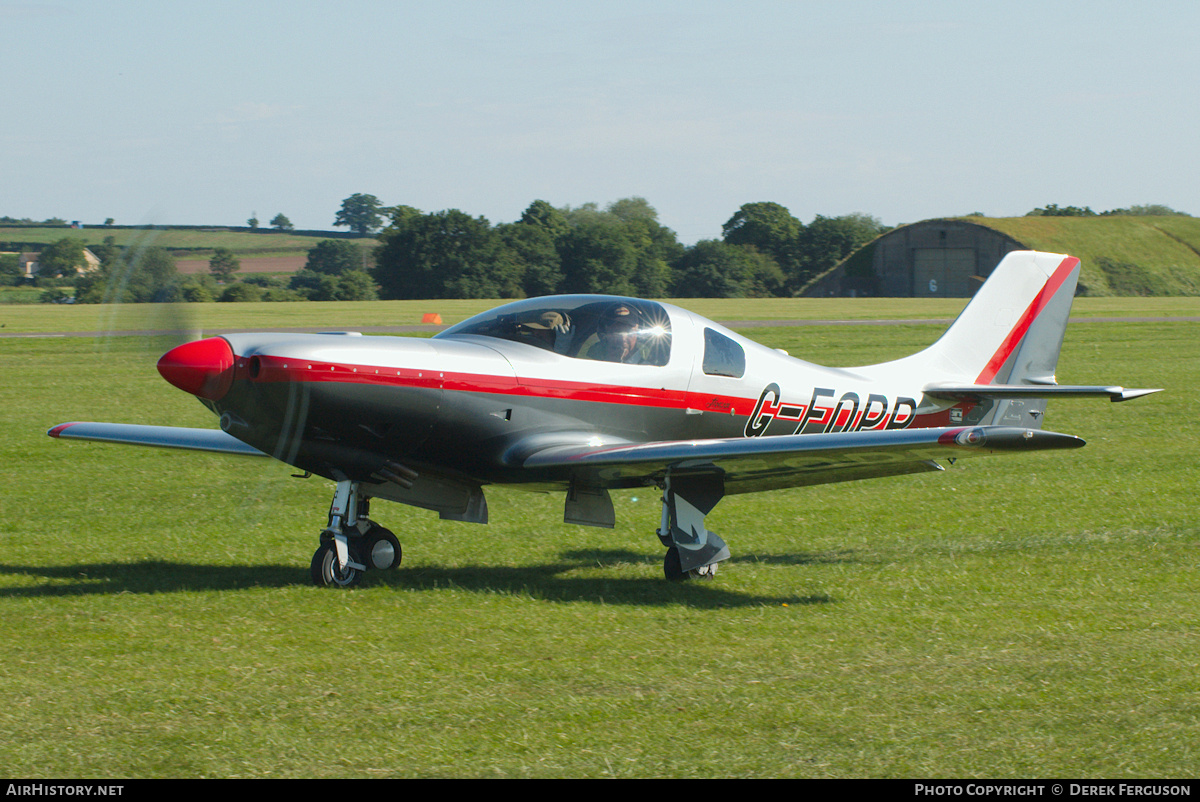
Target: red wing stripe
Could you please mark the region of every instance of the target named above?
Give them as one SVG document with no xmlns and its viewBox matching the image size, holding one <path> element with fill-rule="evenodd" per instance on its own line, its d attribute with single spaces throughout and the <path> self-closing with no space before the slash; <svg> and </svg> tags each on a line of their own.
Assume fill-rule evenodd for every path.
<svg viewBox="0 0 1200 802">
<path fill-rule="evenodd" d="M 989 384 L 1022 341 L 1031 326 L 1041 312 L 1062 286 L 1079 262 L 1079 258 L 1067 257 L 1062 261 L 1014 326 L 975 381 L 976 384 Z"/>
<path fill-rule="evenodd" d="M 49 436 L 59 438 L 63 431 L 72 426 L 76 425 L 77 422 L 69 422 L 67 423 L 60 424 L 50 429 L 47 433 Z"/>
</svg>

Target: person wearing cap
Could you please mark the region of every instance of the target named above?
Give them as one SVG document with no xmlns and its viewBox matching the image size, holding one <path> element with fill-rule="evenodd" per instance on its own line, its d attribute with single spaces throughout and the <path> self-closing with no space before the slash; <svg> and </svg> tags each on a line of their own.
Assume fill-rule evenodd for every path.
<svg viewBox="0 0 1200 802">
<path fill-rule="evenodd" d="M 637 317 L 628 306 L 622 304 L 610 309 L 601 320 L 598 328 L 599 342 L 589 350 L 587 356 L 591 359 L 632 364 L 637 362 L 639 354 L 637 350 L 639 324 Z"/>
<path fill-rule="evenodd" d="M 519 329 L 529 343 L 550 350 L 554 350 L 557 333 L 566 333 L 570 326 L 564 315 L 556 311 L 549 310 L 539 313 L 531 319 L 519 324 Z"/>
</svg>

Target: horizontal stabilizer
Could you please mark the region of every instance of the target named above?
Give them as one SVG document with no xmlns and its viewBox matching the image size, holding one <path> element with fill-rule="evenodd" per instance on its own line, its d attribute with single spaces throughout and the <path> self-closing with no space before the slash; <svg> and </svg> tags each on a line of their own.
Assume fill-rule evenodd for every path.
<svg viewBox="0 0 1200 802">
<path fill-rule="evenodd" d="M 129 424 L 93 422 L 72 422 L 58 425 L 46 432 L 49 436 L 62 439 L 74 439 L 156 447 L 203 451 L 248 456 L 269 456 L 263 452 L 220 430 Z"/>
<path fill-rule="evenodd" d="M 1046 385 L 1027 384 L 1015 385 L 931 383 L 922 388 L 924 393 L 930 396 L 943 399 L 982 398 L 1008 399 L 1035 398 L 1043 399 L 1056 398 L 1107 397 L 1114 402 L 1129 400 L 1162 391 L 1160 389 L 1129 389 L 1117 386 L 1057 385 L 1050 384 Z"/>
</svg>

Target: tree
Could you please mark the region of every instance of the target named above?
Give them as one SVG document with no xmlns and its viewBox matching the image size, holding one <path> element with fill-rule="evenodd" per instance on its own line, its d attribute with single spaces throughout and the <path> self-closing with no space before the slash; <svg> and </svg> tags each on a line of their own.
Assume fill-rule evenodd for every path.
<svg viewBox="0 0 1200 802">
<path fill-rule="evenodd" d="M 1026 213 L 1026 216 L 1061 216 L 1074 217 L 1079 216 L 1086 217 L 1097 215 L 1090 207 L 1080 207 L 1072 206 L 1060 207 L 1056 204 L 1048 204 L 1047 206 L 1037 208 Z"/>
<path fill-rule="evenodd" d="M 236 282 L 226 286 L 218 299 L 219 302 L 252 302 L 262 300 L 263 288 L 254 285 L 241 282 Z"/>
<path fill-rule="evenodd" d="M 784 283 L 784 275 L 775 261 L 749 246 L 732 245 L 719 240 L 706 240 L 697 243 L 677 261 L 674 268 L 672 292 L 675 297 L 767 297 L 778 294 Z"/>
<path fill-rule="evenodd" d="M 1135 205 L 1131 207 L 1115 209 L 1100 213 L 1104 216 L 1124 215 L 1129 216 L 1189 216 L 1187 212 L 1178 211 L 1168 206 L 1161 204 L 1148 204 L 1144 205 Z"/>
<path fill-rule="evenodd" d="M 645 198 L 635 196 L 628 198 L 620 199 L 609 204 L 606 211 L 610 214 L 627 223 L 635 221 L 648 221 L 657 222 L 657 212 L 648 202 Z"/>
<path fill-rule="evenodd" d="M 327 300 L 329 299 L 314 297 L 323 291 L 323 279 L 336 277 L 306 269 L 302 269 L 292 274 L 288 284 L 288 289 L 294 291 L 307 300 Z"/>
<path fill-rule="evenodd" d="M 457 209 L 406 218 L 401 224 L 391 226 L 381 237 L 383 243 L 376 253 L 376 264 L 370 274 L 380 286 L 380 296 L 384 299 L 517 297 L 521 291 L 518 274 L 512 262 L 503 257 L 503 245 L 500 236 L 484 217 L 473 218 Z"/>
<path fill-rule="evenodd" d="M 803 225 L 797 218 L 793 217 L 786 207 L 773 202 L 745 203 L 722 227 L 724 241 L 730 244 L 755 246 L 760 252 L 771 256 L 783 265 L 787 260 Z"/>
<path fill-rule="evenodd" d="M 423 214 L 420 210 L 410 206 L 404 205 L 398 205 L 391 207 L 387 207 L 382 210 L 389 220 L 388 229 L 395 229 L 402 228 L 408 221 L 421 216 Z"/>
<path fill-rule="evenodd" d="M 41 252 L 38 259 L 39 264 L 38 275 L 46 277 L 73 277 L 78 273 L 79 269 L 87 264 L 84 255 L 84 245 L 82 241 L 70 238 L 63 238 L 45 247 Z"/>
<path fill-rule="evenodd" d="M 562 263 L 563 291 L 631 294 L 647 297 L 660 297 L 666 294 L 670 285 L 671 265 L 684 252 L 674 232 L 658 223 L 656 210 L 642 197 L 631 197 L 614 201 L 602 210 L 593 202 L 574 208 L 554 209 L 543 201 L 537 201 L 528 208 L 521 221 L 554 232 L 554 240 Z"/>
<path fill-rule="evenodd" d="M 122 250 L 115 247 L 106 250 L 99 270 L 83 275 L 76 283 L 76 301 L 82 303 L 101 303 L 166 302 L 180 299 L 180 281 L 174 259 L 167 250 L 157 246 L 135 251 Z"/>
<path fill-rule="evenodd" d="M 279 213 L 271 220 L 270 225 L 274 228 L 280 231 L 290 231 L 294 230 L 294 227 L 290 220 L 286 216 L 281 213 Z"/>
<path fill-rule="evenodd" d="M 350 270 L 339 275 L 316 272 L 307 268 L 293 273 L 288 289 L 297 295 L 311 301 L 362 300 L 374 300 L 379 297 L 377 287 L 369 274 L 361 269 Z"/>
<path fill-rule="evenodd" d="M 368 273 L 359 269 L 349 271 L 341 275 L 338 280 L 337 300 L 356 301 L 374 300 L 378 298 L 378 292 L 375 284 Z"/>
<path fill-rule="evenodd" d="M 800 271 L 797 249 L 797 242 L 804 225 L 784 206 L 771 202 L 757 202 L 743 205 L 723 226 L 723 238 L 726 243 L 753 247 L 761 253 L 775 260 L 792 282 Z"/>
<path fill-rule="evenodd" d="M 330 275 L 340 275 L 351 271 L 364 269 L 364 250 L 354 243 L 343 239 L 327 239 L 319 242 L 308 251 L 304 270 Z"/>
<path fill-rule="evenodd" d="M 818 215 L 802 231 L 797 238 L 796 253 L 799 268 L 789 277 L 790 291 L 795 292 L 801 289 L 808 281 L 833 267 L 852 253 L 886 231 L 887 227 L 874 217 L 859 213 L 832 218 Z"/>
<path fill-rule="evenodd" d="M 206 303 L 213 302 L 215 298 L 213 290 L 209 285 L 200 281 L 190 281 L 181 285 L 181 297 L 184 302 L 193 303 Z"/>
<path fill-rule="evenodd" d="M 349 227 L 354 233 L 365 235 L 378 229 L 382 224 L 384 207 L 377 197 L 367 194 L 357 193 L 343 200 L 341 208 L 337 214 L 333 225 Z"/>
<path fill-rule="evenodd" d="M 15 285 L 20 283 L 23 277 L 23 272 L 20 265 L 19 259 L 19 255 L 15 253 L 4 253 L 0 255 L 0 285 Z"/>
<path fill-rule="evenodd" d="M 248 226 L 252 229 L 257 229 L 259 224 L 259 220 L 255 211 L 247 221 Z"/>
<path fill-rule="evenodd" d="M 240 270 L 240 262 L 231 250 L 219 247 L 215 249 L 209 263 L 210 272 L 218 281 L 225 282 L 231 281 L 234 273 Z"/>
<path fill-rule="evenodd" d="M 570 226 L 565 213 L 543 200 L 535 200 L 523 213 L 519 223 L 538 227 L 543 229 L 553 240 L 557 240 Z"/>
<path fill-rule="evenodd" d="M 667 293 L 671 282 L 671 264 L 680 258 L 685 249 L 678 242 L 675 232 L 659 223 L 656 210 L 642 197 L 632 197 L 612 202 L 607 208 L 607 213 L 622 222 L 627 237 L 637 253 L 637 264 L 632 281 L 634 293 L 642 297 L 661 297 Z"/>
<path fill-rule="evenodd" d="M 523 292 L 528 298 L 556 293 L 562 280 L 561 260 L 553 238 L 546 228 L 536 223 L 517 222 L 496 227 L 505 247 L 502 258 L 506 259 L 519 279 Z"/>
<path fill-rule="evenodd" d="M 561 238 L 559 248 L 564 276 L 562 291 L 572 293 L 607 293 L 629 295 L 634 293 L 634 277 L 638 262 L 638 252 L 630 241 L 620 221 L 615 217 L 596 214 L 583 216 L 583 221 L 575 225 Z"/>
</svg>

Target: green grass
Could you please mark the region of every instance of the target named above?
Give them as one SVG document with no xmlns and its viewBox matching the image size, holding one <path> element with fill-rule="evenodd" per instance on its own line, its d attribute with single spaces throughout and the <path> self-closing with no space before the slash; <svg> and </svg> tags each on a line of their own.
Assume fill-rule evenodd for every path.
<svg viewBox="0 0 1200 802">
<path fill-rule="evenodd" d="M 87 245 L 98 246 L 110 235 L 117 245 L 123 247 L 161 247 L 179 254 L 191 252 L 193 256 L 204 255 L 219 247 L 230 249 L 239 255 L 260 257 L 304 254 L 322 240 L 338 234 L 289 232 L 261 229 L 257 231 L 220 228 L 107 228 L 100 226 L 77 229 L 37 226 L 0 226 L 0 243 L 14 243 L 46 245 L 64 238 L 83 240 Z M 373 240 L 365 239 L 357 242 L 366 245 L 374 245 Z"/>
<path fill-rule="evenodd" d="M 1037 250 L 1070 254 L 1082 260 L 1080 284 L 1087 294 L 1095 296 L 1151 294 L 1160 295 L 1200 295 L 1200 219 L 1186 216 L 1113 216 L 1109 217 L 1059 217 L 967 218 L 972 222 L 999 230 Z"/>
<path fill-rule="evenodd" d="M 1194 775 L 1200 743 L 1200 532 L 1194 511 L 1200 425 L 1188 409 L 1200 379 L 1200 323 L 1091 323 L 1084 317 L 1069 328 L 1058 373 L 1061 382 L 1165 386 L 1167 392 L 1125 404 L 1068 400 L 1051 405 L 1046 427 L 1088 439 L 1082 451 L 963 461 L 946 472 L 724 499 L 709 519 L 735 553 L 713 583 L 663 583 L 654 493 L 618 493 L 616 530 L 564 526 L 561 498 L 492 489 L 487 527 L 438 521 L 431 513 L 380 502 L 373 511 L 405 544 L 405 566 L 347 593 L 309 587 L 307 566 L 331 496 L 328 482 L 292 479 L 286 467 L 252 460 L 50 440 L 43 431 L 61 420 L 90 419 L 211 426 L 211 417 L 196 401 L 161 382 L 153 366 L 165 342 L 148 337 L 0 339 L 0 395 L 8 435 L 0 446 L 0 633 L 6 644 L 0 664 L 0 757 L 12 777 L 1181 777 Z M 860 364 L 903 354 L 938 337 L 940 325 L 747 328 L 749 336 L 820 363 Z M 282 305 L 302 319 L 315 307 L 329 320 L 340 305 Z M 57 307 L 31 329 L 60 330 Z M 1141 298 L 1130 309 L 1108 306 L 1103 315 L 1142 315 Z M 900 305 L 885 317 L 917 318 L 922 308 Z M 753 318 L 749 302 L 729 318 Z M 375 320 L 369 304 L 352 315 Z"/>
<path fill-rule="evenodd" d="M 425 313 L 438 313 L 447 326 L 504 302 L 497 300 L 424 300 L 367 302 L 192 304 L 175 305 L 133 304 L 120 306 L 98 305 L 0 305 L 0 334 L 83 332 L 104 336 L 112 332 L 172 329 L 200 331 L 281 327 L 321 327 L 332 330 L 420 324 Z M 827 299 L 669 299 L 672 303 L 719 321 L 842 320 L 943 320 L 955 318 L 968 299 L 895 299 L 891 298 Z M 1186 297 L 1142 298 L 1077 298 L 1072 309 L 1072 319 L 1118 316 L 1175 317 L 1200 315 L 1200 300 Z M 751 327 L 746 330 L 754 339 L 762 336 L 761 328 Z"/>
</svg>

